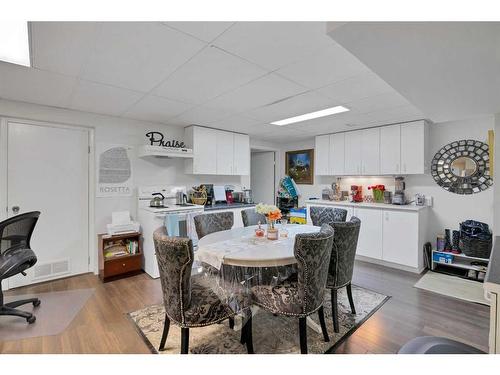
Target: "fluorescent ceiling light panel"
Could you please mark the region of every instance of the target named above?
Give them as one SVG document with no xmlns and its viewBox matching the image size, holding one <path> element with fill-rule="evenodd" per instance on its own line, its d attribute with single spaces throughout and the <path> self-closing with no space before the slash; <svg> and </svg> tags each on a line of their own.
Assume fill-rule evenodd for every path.
<svg viewBox="0 0 500 375">
<path fill-rule="evenodd" d="M 318 111 L 309 113 L 302 115 L 289 118 L 273 122 L 270 124 L 281 126 L 299 122 L 332 115 L 344 112 L 349 111 L 346 107 L 340 106 L 333 107 Z"/>
<path fill-rule="evenodd" d="M 25 21 L 20 21 L 2 20 L 0 23 L 0 61 L 3 61 L 29 67 L 30 65 L 30 54 L 28 30 L 28 23 Z"/>
</svg>

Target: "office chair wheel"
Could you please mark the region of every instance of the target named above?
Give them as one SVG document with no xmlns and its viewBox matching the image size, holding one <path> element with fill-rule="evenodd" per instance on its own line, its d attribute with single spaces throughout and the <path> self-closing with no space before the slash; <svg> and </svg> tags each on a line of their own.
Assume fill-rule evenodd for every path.
<svg viewBox="0 0 500 375">
<path fill-rule="evenodd" d="M 42 301 L 38 300 L 33 302 L 33 306 L 36 307 L 40 306 L 41 302 Z"/>
<path fill-rule="evenodd" d="M 36 320 L 36 316 L 33 315 L 27 318 L 26 319 L 29 324 L 33 324 Z"/>
</svg>

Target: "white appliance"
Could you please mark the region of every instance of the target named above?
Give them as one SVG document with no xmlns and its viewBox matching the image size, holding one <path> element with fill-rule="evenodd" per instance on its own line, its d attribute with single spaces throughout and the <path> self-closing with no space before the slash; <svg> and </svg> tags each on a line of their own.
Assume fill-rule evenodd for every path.
<svg viewBox="0 0 500 375">
<path fill-rule="evenodd" d="M 195 247 L 198 240 L 194 230 L 189 231 L 189 228 L 195 228 L 191 220 L 195 215 L 204 213 L 204 206 L 187 204 L 179 205 L 176 204 L 176 193 L 180 191 L 186 193 L 186 186 L 160 185 L 162 186 L 146 186 L 138 188 L 138 219 L 142 227 L 144 262 L 144 270 L 153 278 L 158 278 L 159 274 L 154 245 L 153 240 L 153 232 L 164 224 L 167 215 L 175 215 L 179 226 L 178 230 L 179 236 L 186 237 L 190 236 Z M 164 205 L 167 207 L 158 208 L 149 206 L 152 194 L 160 192 L 165 196 Z"/>
<path fill-rule="evenodd" d="M 137 222 L 131 221 L 130 215 L 129 211 L 118 211 L 116 212 L 112 212 L 112 223 L 107 224 L 107 233 L 112 236 L 126 233 L 139 232 L 140 230 L 140 224 Z"/>
</svg>

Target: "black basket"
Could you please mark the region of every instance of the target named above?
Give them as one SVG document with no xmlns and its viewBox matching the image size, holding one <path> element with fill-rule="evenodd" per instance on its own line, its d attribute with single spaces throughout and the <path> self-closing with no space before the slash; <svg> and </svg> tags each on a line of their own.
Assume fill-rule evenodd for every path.
<svg viewBox="0 0 500 375">
<path fill-rule="evenodd" d="M 491 253 L 492 247 L 492 239 L 486 240 L 470 237 L 466 235 L 465 236 L 462 231 L 460 238 L 460 249 L 464 254 L 468 256 L 489 259 Z"/>
</svg>

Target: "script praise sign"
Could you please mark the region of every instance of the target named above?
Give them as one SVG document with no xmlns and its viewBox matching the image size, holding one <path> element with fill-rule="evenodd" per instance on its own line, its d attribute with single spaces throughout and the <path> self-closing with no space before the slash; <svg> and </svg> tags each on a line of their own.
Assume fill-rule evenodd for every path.
<svg viewBox="0 0 500 375">
<path fill-rule="evenodd" d="M 149 139 L 151 146 L 171 147 L 178 148 L 186 148 L 184 142 L 175 140 L 174 139 L 170 140 L 166 140 L 164 139 L 164 135 L 160 132 L 153 131 L 146 133 L 146 137 Z"/>
</svg>

